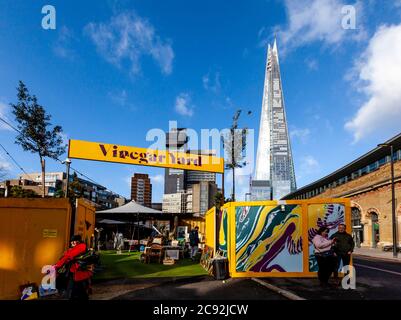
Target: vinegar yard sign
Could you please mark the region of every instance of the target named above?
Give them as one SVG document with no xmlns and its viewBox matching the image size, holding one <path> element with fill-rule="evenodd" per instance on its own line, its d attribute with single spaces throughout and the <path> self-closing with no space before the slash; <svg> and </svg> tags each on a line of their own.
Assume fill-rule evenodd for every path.
<svg viewBox="0 0 401 320">
<path fill-rule="evenodd" d="M 174 151 L 156 150 L 111 144 L 78 140 L 69 140 L 68 157 L 70 158 L 128 164 L 180 169 L 185 170 L 189 170 L 224 173 L 224 159 L 219 157 L 187 153 Z"/>
</svg>

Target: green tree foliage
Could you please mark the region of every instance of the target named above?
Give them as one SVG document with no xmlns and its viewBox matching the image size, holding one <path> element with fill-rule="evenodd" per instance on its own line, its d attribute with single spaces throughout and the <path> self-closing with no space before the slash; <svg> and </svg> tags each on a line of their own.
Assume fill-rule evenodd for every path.
<svg viewBox="0 0 401 320">
<path fill-rule="evenodd" d="M 20 186 L 16 185 L 17 186 L 12 186 L 10 192 L 11 195 L 10 196 L 14 198 L 35 198 L 39 196 L 35 191 L 28 189 L 24 189 Z"/>
<path fill-rule="evenodd" d="M 82 184 L 80 182 L 76 173 L 74 172 L 72 176 L 72 180 L 69 184 L 69 188 L 68 197 L 71 201 L 75 201 L 76 198 L 80 198 L 83 197 L 84 188 Z M 54 195 L 55 198 L 61 198 L 65 197 L 65 190 L 61 189 L 57 189 Z"/>
<path fill-rule="evenodd" d="M 68 194 L 70 199 L 74 199 L 83 197 L 84 188 L 82 184 L 80 183 L 77 175 L 76 172 L 74 172 L 72 181 L 69 185 L 69 192 Z"/>
<path fill-rule="evenodd" d="M 39 103 L 35 95 L 31 95 L 24 83 L 21 80 L 17 89 L 17 96 L 18 102 L 11 105 L 20 134 L 16 138 L 15 143 L 21 145 L 24 151 L 27 151 L 38 154 L 40 160 L 42 172 L 42 180 L 43 198 L 45 195 L 45 157 L 56 159 L 64 153 L 66 149 L 66 145 L 63 145 L 63 140 L 61 135 L 62 131 L 62 127 L 57 125 L 52 128 L 50 123 L 51 117 Z"/>
</svg>

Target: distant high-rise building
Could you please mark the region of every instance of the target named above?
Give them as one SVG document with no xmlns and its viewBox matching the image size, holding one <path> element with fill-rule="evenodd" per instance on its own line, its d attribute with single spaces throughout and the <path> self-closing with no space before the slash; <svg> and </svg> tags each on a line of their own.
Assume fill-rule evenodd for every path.
<svg viewBox="0 0 401 320">
<path fill-rule="evenodd" d="M 192 213 L 199 215 L 204 215 L 209 209 L 215 205 L 215 196 L 218 191 L 217 185 L 213 182 L 207 181 L 202 181 L 191 186 L 192 202 Z"/>
<path fill-rule="evenodd" d="M 143 174 L 135 173 L 131 180 L 131 199 L 136 201 L 139 204 L 143 205 L 147 207 L 151 207 L 152 197 L 152 187 L 150 179 L 148 175 L 149 174 Z"/>
<path fill-rule="evenodd" d="M 189 170 L 185 172 L 185 187 L 186 189 L 190 188 L 193 184 L 196 184 L 202 182 L 211 182 L 215 183 L 216 181 L 216 173 L 211 172 L 195 171 Z M 215 156 L 216 152 L 213 150 L 190 150 L 186 152 L 188 152 L 192 154 L 196 154 L 210 156 Z"/>
<path fill-rule="evenodd" d="M 292 192 L 296 189 L 295 175 L 286 117 L 279 64 L 277 44 L 275 39 L 272 49 L 270 45 L 268 45 L 262 105 L 256 162 L 254 179 L 251 181 L 250 190 L 252 200 L 265 200 L 278 199 Z"/>
<path fill-rule="evenodd" d="M 185 191 L 185 174 L 184 170 L 166 168 L 165 171 L 164 190 L 164 194 L 171 194 L 183 192 Z M 188 139 L 184 128 L 175 128 L 166 134 L 166 149 L 172 151 L 176 151 L 185 152 L 186 142 L 187 144 Z"/>
<path fill-rule="evenodd" d="M 165 213 L 173 213 L 177 214 L 182 213 L 186 213 L 186 193 L 182 192 L 178 192 L 180 193 L 164 194 L 163 196 L 162 211 Z"/>
</svg>

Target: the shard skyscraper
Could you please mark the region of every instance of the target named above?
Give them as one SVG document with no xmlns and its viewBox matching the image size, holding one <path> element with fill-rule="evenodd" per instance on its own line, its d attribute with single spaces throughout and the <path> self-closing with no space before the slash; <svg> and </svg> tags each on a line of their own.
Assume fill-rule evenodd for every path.
<svg viewBox="0 0 401 320">
<path fill-rule="evenodd" d="M 255 171 L 254 177 L 251 181 L 250 186 L 251 200 L 277 200 L 296 189 L 296 182 L 292 155 L 285 112 L 284 102 L 280 72 L 277 44 L 275 39 L 273 46 L 268 45 L 267 57 L 262 105 L 257 152 Z"/>
</svg>

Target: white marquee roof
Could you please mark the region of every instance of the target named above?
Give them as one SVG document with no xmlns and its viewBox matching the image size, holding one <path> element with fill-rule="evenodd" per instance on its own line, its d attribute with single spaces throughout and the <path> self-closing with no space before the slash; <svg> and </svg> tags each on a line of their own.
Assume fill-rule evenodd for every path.
<svg viewBox="0 0 401 320">
<path fill-rule="evenodd" d="M 157 210 L 143 206 L 137 203 L 133 200 L 128 203 L 122 206 L 111 209 L 99 211 L 95 212 L 98 213 L 130 213 L 149 214 L 160 214 L 164 212 Z"/>
</svg>

